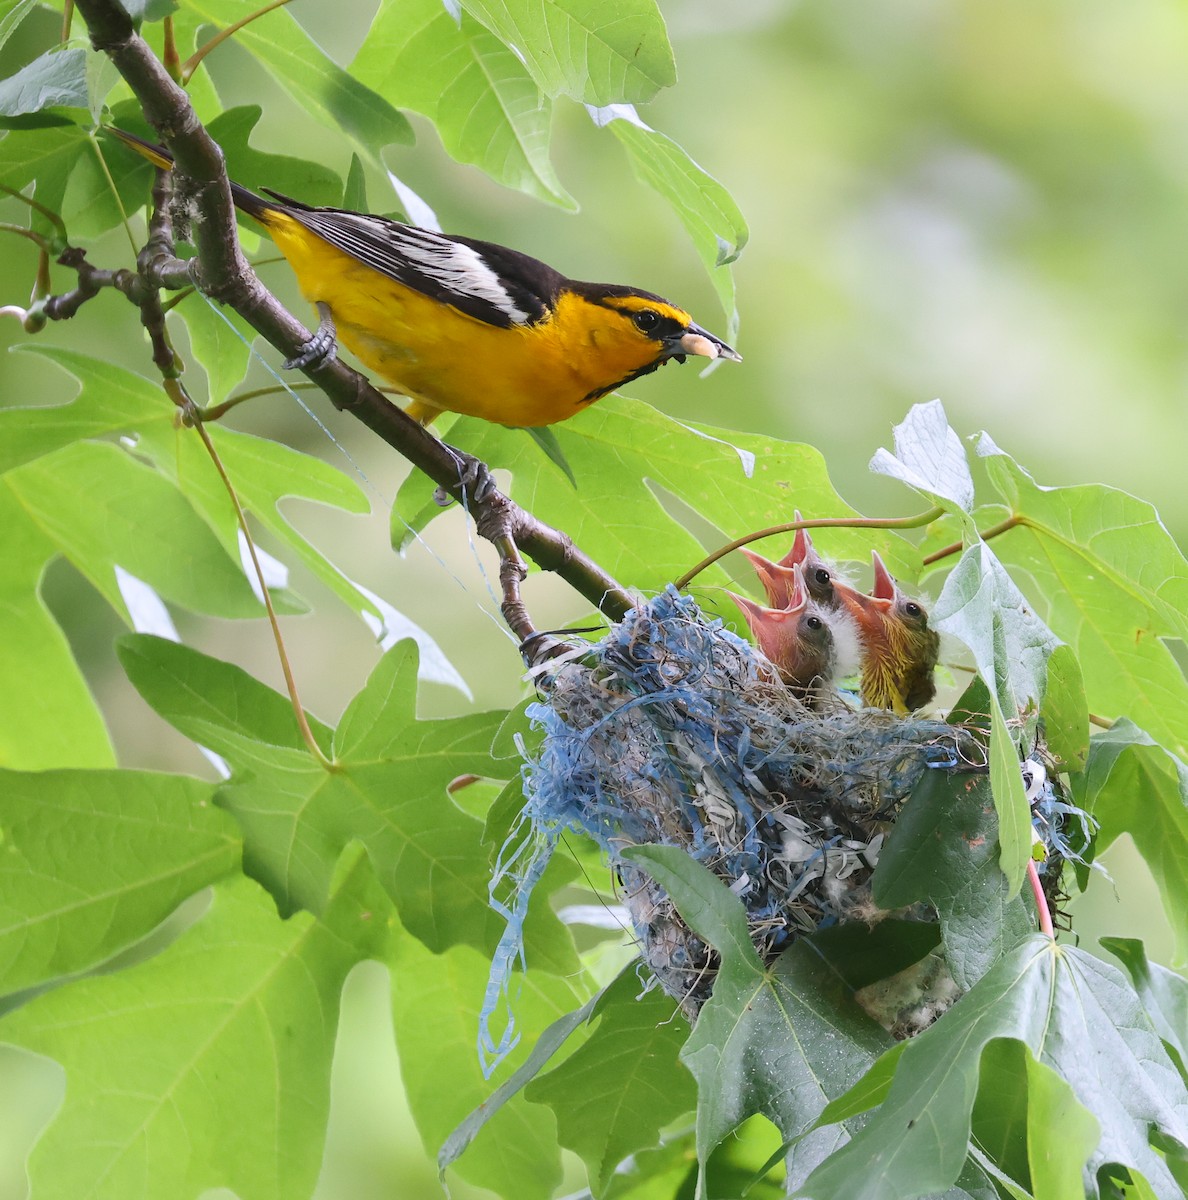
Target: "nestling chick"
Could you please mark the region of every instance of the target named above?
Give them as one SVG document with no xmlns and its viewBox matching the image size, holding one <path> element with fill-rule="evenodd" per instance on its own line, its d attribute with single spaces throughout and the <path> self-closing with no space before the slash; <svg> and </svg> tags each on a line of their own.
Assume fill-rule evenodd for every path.
<svg viewBox="0 0 1188 1200">
<path fill-rule="evenodd" d="M 810 599 L 828 608 L 837 607 L 833 586 L 834 575 L 830 565 L 816 553 L 807 530 L 801 529 L 796 532 L 792 548 L 780 561 L 774 562 L 744 547 L 741 551 L 753 565 L 772 606 L 776 608 L 784 608 L 788 606 L 793 585 L 793 568 L 800 566 Z M 793 516 L 797 522 L 803 520 L 798 509 Z"/>
<path fill-rule="evenodd" d="M 779 609 L 762 606 L 744 597 L 729 593 L 744 615 L 760 650 L 775 666 L 784 682 L 803 700 L 815 690 L 831 686 L 838 676 L 838 655 L 834 637 L 832 615 L 809 597 L 800 566 L 791 567 L 792 582 L 787 606 Z"/>
<path fill-rule="evenodd" d="M 897 586 L 877 553 L 872 551 L 874 567 L 874 590 L 869 596 L 835 580 L 835 592 L 840 603 L 856 623 L 861 644 L 860 696 L 865 705 L 890 709 L 901 715 L 906 715 L 930 702 L 935 695 L 934 671 L 939 657 L 939 635 L 929 627 L 927 613 L 919 601 L 905 595 Z"/>
</svg>

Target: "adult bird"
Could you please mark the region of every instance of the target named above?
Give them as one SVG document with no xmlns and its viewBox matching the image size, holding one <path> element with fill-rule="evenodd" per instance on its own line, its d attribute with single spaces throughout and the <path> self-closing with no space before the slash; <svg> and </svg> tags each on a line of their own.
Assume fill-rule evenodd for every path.
<svg viewBox="0 0 1188 1200">
<path fill-rule="evenodd" d="M 936 694 L 934 671 L 938 661 L 940 640 L 937 632 L 929 627 L 928 615 L 920 601 L 903 593 L 889 573 L 877 552 L 872 551 L 874 570 L 874 590 L 869 596 L 835 580 L 834 585 L 839 602 L 857 626 L 861 647 L 860 694 L 863 704 L 874 707 L 889 708 L 901 715 L 906 715 L 930 702 Z"/>
<path fill-rule="evenodd" d="M 801 566 L 792 567 L 793 581 L 787 606 L 778 609 L 761 605 L 745 597 L 729 592 L 745 618 L 760 651 L 776 668 L 781 678 L 798 697 L 810 702 L 812 695 L 832 685 L 844 670 L 844 665 L 839 661 L 838 642 L 834 634 L 834 623 L 829 612 L 811 599 L 805 586 Z"/>
<path fill-rule="evenodd" d="M 407 412 L 425 425 L 447 410 L 508 426 L 541 427 L 569 418 L 601 397 L 673 360 L 683 362 L 688 355 L 741 360 L 733 348 L 695 323 L 685 310 L 650 292 L 631 287 L 577 281 L 516 250 L 467 237 L 447 235 L 382 217 L 343 209 L 311 206 L 264 188 L 268 199 L 232 182 L 232 197 L 237 207 L 264 227 L 293 269 L 302 293 L 322 314 L 318 333 L 290 366 L 308 367 L 340 341 L 366 366 L 411 400 Z M 115 128 L 109 131 L 161 169 L 172 169 L 173 157 L 167 149 Z"/>
</svg>

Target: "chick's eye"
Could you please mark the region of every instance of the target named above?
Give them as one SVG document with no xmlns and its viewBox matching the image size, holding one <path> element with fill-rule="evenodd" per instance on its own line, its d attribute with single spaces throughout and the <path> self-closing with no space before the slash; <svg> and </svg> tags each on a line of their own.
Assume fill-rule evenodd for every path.
<svg viewBox="0 0 1188 1200">
<path fill-rule="evenodd" d="M 647 333 L 650 332 L 656 328 L 660 320 L 659 314 L 652 310 L 643 310 L 634 314 L 632 318 L 634 323 L 640 331 Z"/>
<path fill-rule="evenodd" d="M 806 620 L 806 624 L 809 629 L 815 631 L 820 630 L 823 626 L 822 620 L 816 616 L 809 616 Z"/>
<path fill-rule="evenodd" d="M 910 601 L 905 604 L 904 609 L 906 615 L 912 618 L 917 619 L 924 616 L 924 611 L 920 605 Z"/>
<path fill-rule="evenodd" d="M 817 584 L 821 586 L 825 586 L 831 582 L 831 576 L 828 570 L 821 568 L 817 568 L 814 572 L 814 579 Z"/>
</svg>

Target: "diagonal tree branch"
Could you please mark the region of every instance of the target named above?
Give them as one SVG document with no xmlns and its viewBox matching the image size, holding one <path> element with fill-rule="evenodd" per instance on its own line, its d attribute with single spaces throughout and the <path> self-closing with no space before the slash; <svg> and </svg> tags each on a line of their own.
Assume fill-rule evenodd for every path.
<svg viewBox="0 0 1188 1200">
<path fill-rule="evenodd" d="M 152 284 L 169 289 L 197 285 L 204 293 L 231 307 L 287 359 L 296 356 L 310 339 L 310 331 L 264 287 L 240 250 L 231 195 L 222 152 L 198 120 L 186 95 L 136 30 L 127 12 L 114 0 L 77 0 L 76 8 L 86 21 L 94 49 L 106 54 L 137 96 L 146 118 L 172 150 L 178 173 L 188 178 L 201 218 L 194 222 L 193 236 L 199 256 L 190 264 L 175 257 L 161 237 L 149 242 L 154 253 L 142 255 L 141 271 Z M 507 550 L 518 547 L 544 569 L 555 572 L 608 617 L 618 620 L 635 602 L 633 597 L 564 533 L 544 524 L 493 488 L 479 500 L 468 498 L 479 534 L 499 546 L 503 564 L 514 563 Z M 332 356 L 302 371 L 340 411 L 353 415 L 458 501 L 463 498 L 459 458 L 450 449 L 381 394 L 366 378 Z M 518 580 L 512 592 L 505 587 L 505 615 L 516 614 L 511 625 L 525 646 L 540 647 L 518 596 Z M 514 566 L 504 572 L 509 579 L 518 574 Z"/>
</svg>

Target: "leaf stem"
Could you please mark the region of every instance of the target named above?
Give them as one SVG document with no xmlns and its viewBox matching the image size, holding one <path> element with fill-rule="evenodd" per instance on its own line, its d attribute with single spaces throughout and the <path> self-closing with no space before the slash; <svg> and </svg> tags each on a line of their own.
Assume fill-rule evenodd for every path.
<svg viewBox="0 0 1188 1200">
<path fill-rule="evenodd" d="M 47 251 L 48 244 L 42 236 L 30 228 L 7 222 L 0 222 L 0 232 L 12 233 L 25 238 L 35 243 L 43 252 Z"/>
<path fill-rule="evenodd" d="M 176 82 L 180 83 L 184 82 L 176 41 L 173 17 L 169 15 L 163 19 L 163 40 L 162 63 L 172 79 Z"/>
<path fill-rule="evenodd" d="M 1039 876 L 1035 860 L 1029 858 L 1027 866 L 1027 873 L 1034 897 L 1041 932 L 1054 940 L 1055 934 L 1051 915 Z"/>
<path fill-rule="evenodd" d="M 1017 514 L 1013 514 L 999 524 L 979 533 L 981 540 L 988 541 L 1017 526 L 1026 523 L 1025 518 Z M 923 564 L 927 566 L 950 556 L 961 552 L 965 544 L 959 540 L 923 558 Z"/>
<path fill-rule="evenodd" d="M 869 528 L 882 529 L 917 528 L 928 524 L 944 514 L 944 510 L 938 505 L 922 513 L 902 518 L 869 518 L 861 517 L 812 519 L 789 522 L 765 528 L 733 540 L 716 550 L 674 582 L 679 591 L 683 589 L 699 574 L 728 554 L 750 543 L 767 537 L 805 529 L 828 528 Z"/>
<path fill-rule="evenodd" d="M 103 175 L 112 197 L 120 212 L 121 222 L 134 256 L 138 250 L 136 239 L 132 231 L 130 222 L 124 207 L 114 180 L 112 176 L 102 149 L 97 138 L 92 135 L 90 141 L 100 166 Z"/>
<path fill-rule="evenodd" d="M 44 217 L 52 224 L 60 241 L 60 245 L 50 245 L 50 250 L 56 253 L 66 246 L 67 240 L 67 232 L 63 221 L 59 214 L 20 191 L 0 182 L 0 191 L 21 201 Z"/>
<path fill-rule="evenodd" d="M 245 540 L 270 623 L 289 697 L 301 736 L 314 759 L 328 772 L 335 772 L 338 768 L 324 753 L 315 738 L 303 708 L 292 669 L 271 597 L 241 503 L 215 447 L 202 421 L 193 415 L 196 407 L 177 379 L 165 379 L 164 384 L 167 392 L 186 420 L 196 429 L 233 504 L 239 528 Z"/>
<path fill-rule="evenodd" d="M 224 29 L 214 36 L 181 65 L 179 79 L 182 84 L 187 82 L 205 57 L 225 41 L 251 22 L 290 2 L 290 0 L 273 0 L 273 2 L 264 6 Z"/>
<path fill-rule="evenodd" d="M 236 406 L 247 401 L 268 395 L 281 394 L 291 390 L 320 390 L 318 385 L 309 381 L 296 381 L 279 385 L 271 385 L 251 390 L 229 398 L 221 403 L 201 409 L 201 419 L 208 422 L 218 420 Z M 389 387 L 379 387 L 379 391 L 386 394 L 401 395 L 398 389 Z"/>
</svg>

